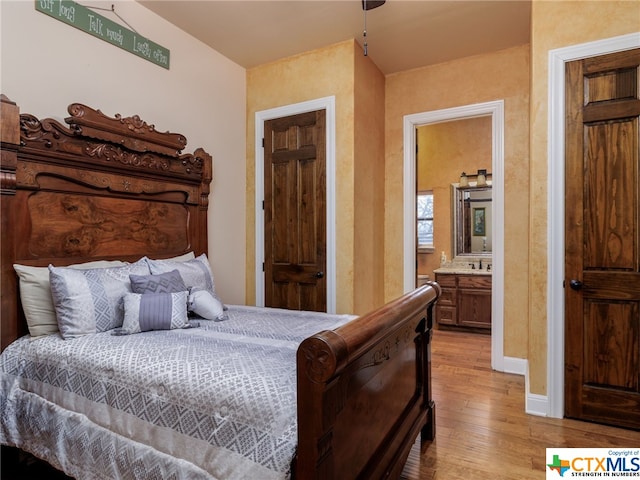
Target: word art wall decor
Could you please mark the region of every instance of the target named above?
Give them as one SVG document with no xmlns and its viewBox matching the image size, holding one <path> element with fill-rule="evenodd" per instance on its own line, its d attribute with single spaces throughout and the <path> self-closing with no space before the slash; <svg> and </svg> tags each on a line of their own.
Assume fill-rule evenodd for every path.
<svg viewBox="0 0 640 480">
<path fill-rule="evenodd" d="M 110 20 L 88 8 L 70 0 L 35 0 L 35 9 L 41 12 L 103 40 L 164 68 L 169 69 L 170 55 L 169 50 L 155 43 L 133 31 L 126 28 L 117 23 Z"/>
</svg>

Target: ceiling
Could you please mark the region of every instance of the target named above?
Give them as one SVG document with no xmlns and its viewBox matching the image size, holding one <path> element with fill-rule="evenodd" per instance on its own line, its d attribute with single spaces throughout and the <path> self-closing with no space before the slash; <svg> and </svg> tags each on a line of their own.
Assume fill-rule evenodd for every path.
<svg viewBox="0 0 640 480">
<path fill-rule="evenodd" d="M 353 38 L 362 46 L 365 23 L 365 13 L 360 0 L 256 0 L 137 0 L 143 5 L 246 69 Z M 531 0 L 500 0 L 496 1 L 474 0 L 387 0 L 384 5 L 366 12 L 368 55 L 385 75 L 460 58 L 499 50 L 529 43 Z"/>
</svg>

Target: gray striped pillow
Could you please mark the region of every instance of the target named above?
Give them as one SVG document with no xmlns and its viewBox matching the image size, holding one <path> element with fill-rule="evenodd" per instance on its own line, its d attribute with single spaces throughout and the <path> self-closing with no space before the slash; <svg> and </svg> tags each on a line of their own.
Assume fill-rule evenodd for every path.
<svg viewBox="0 0 640 480">
<path fill-rule="evenodd" d="M 115 334 L 131 334 L 154 330 L 165 330 L 181 328 L 188 328 L 192 326 L 188 321 L 187 310 L 187 291 L 169 293 L 151 293 L 145 294 L 129 293 L 124 296 L 124 319 L 122 327 Z"/>
<path fill-rule="evenodd" d="M 125 294 L 131 292 L 130 275 L 146 275 L 150 273 L 147 263 L 143 259 L 133 263 L 117 267 L 80 270 L 72 268 L 49 266 L 50 287 L 60 333 L 66 339 L 113 329 L 122 326 L 124 312 L 122 299 Z"/>
</svg>

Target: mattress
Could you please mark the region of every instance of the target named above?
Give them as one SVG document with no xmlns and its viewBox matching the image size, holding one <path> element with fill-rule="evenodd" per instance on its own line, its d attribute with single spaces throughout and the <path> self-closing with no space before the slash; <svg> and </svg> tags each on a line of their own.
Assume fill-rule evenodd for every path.
<svg viewBox="0 0 640 480">
<path fill-rule="evenodd" d="M 84 479 L 146 478 L 151 479 L 289 479 L 297 442 L 296 381 L 296 351 L 301 341 L 319 331 L 337 328 L 355 317 L 231 305 L 224 321 L 200 321 L 197 328 L 147 332 L 121 336 L 104 332 L 65 341 L 57 334 L 36 338 L 22 337 L 7 347 L 0 357 L 0 443 L 22 448 L 72 476 Z"/>
</svg>

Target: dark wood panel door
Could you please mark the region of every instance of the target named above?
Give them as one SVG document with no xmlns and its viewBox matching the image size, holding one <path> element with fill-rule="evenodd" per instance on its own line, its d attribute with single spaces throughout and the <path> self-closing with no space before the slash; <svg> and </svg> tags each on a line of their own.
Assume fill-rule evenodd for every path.
<svg viewBox="0 0 640 480">
<path fill-rule="evenodd" d="M 569 417 L 640 429 L 640 281 L 639 130 L 640 100 L 638 96 L 640 49 L 568 63 L 566 73 L 566 169 L 565 336 L 565 414 Z"/>
<path fill-rule="evenodd" d="M 265 306 L 302 310 L 326 311 L 326 211 L 325 110 L 320 110 L 272 120 L 265 122 Z"/>
</svg>

